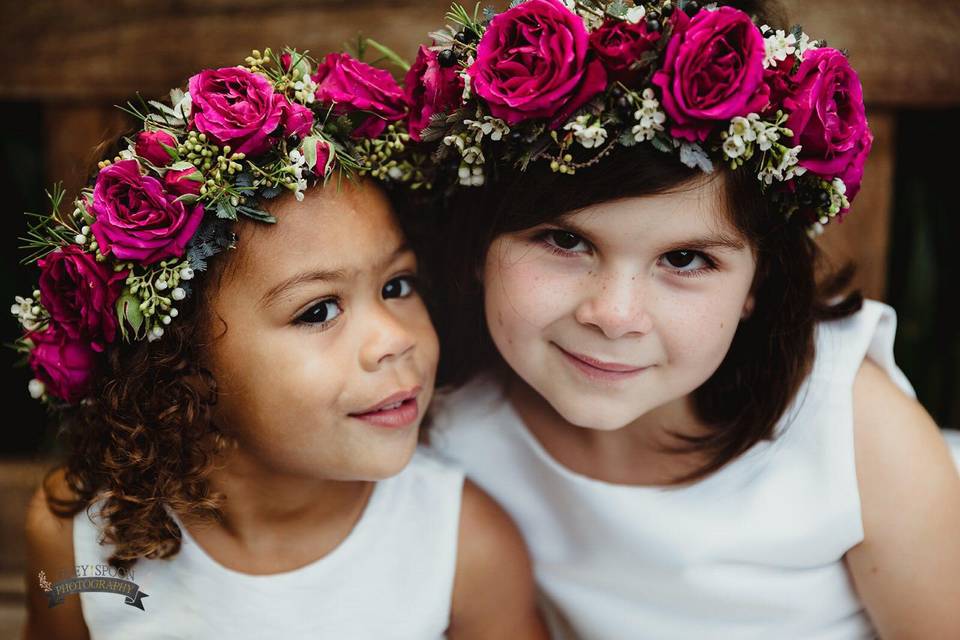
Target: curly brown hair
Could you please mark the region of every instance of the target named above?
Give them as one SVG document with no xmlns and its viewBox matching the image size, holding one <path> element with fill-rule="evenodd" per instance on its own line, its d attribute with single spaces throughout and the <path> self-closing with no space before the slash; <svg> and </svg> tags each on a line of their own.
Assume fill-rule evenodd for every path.
<svg viewBox="0 0 960 640">
<path fill-rule="evenodd" d="M 179 552 L 181 531 L 166 509 L 198 519 L 217 519 L 221 497 L 210 490 L 206 475 L 229 442 L 212 420 L 218 387 L 212 373 L 203 365 L 205 344 L 212 324 L 206 310 L 230 262 L 226 256 L 217 256 L 204 276 L 193 281 L 193 294 L 182 303 L 177 321 L 169 326 L 162 340 L 154 342 L 116 343 L 107 347 L 104 363 L 89 399 L 61 414 L 61 435 L 70 451 L 65 462 L 48 473 L 43 483 L 50 511 L 61 517 L 71 517 L 98 504 L 105 526 L 103 541 L 115 546 L 109 564 L 127 570 L 139 558 L 166 558 Z M 71 495 L 68 499 L 54 490 L 53 483 L 61 470 Z"/>
</svg>

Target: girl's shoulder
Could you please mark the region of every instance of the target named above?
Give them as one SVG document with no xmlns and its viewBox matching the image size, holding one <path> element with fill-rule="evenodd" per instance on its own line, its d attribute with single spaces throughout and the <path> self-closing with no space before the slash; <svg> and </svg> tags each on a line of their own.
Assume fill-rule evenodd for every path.
<svg viewBox="0 0 960 640">
<path fill-rule="evenodd" d="M 960 601 L 960 585 L 955 578 L 960 572 L 960 547 L 955 540 L 960 527 L 960 476 L 948 445 L 934 421 L 914 397 L 904 392 L 879 362 L 869 357 L 858 368 L 853 387 L 853 427 L 857 482 L 859 490 L 864 535 L 863 542 L 848 552 L 847 559 L 856 588 L 883 636 L 908 627 L 902 626 L 908 620 L 912 631 L 923 637 L 959 637 L 960 619 L 955 616 L 955 603 Z M 923 628 L 914 626 L 922 619 Z"/>
<path fill-rule="evenodd" d="M 813 370 L 811 375 L 814 380 L 824 381 L 839 388 L 849 389 L 866 359 L 871 360 L 885 372 L 893 384 L 909 397 L 916 397 L 913 388 L 906 376 L 895 362 L 893 350 L 897 325 L 896 311 L 888 305 L 874 300 L 865 300 L 862 308 L 857 312 L 845 318 L 817 323 L 816 332 L 816 353 Z"/>
</svg>

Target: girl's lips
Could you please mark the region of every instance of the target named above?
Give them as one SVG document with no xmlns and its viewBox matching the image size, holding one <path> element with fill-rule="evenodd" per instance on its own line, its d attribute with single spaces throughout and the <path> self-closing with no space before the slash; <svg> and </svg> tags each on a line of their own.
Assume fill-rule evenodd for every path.
<svg viewBox="0 0 960 640">
<path fill-rule="evenodd" d="M 633 368 L 625 365 L 602 363 L 603 368 L 592 363 L 599 363 L 601 362 L 593 359 L 587 360 L 585 356 L 576 356 L 568 352 L 558 345 L 555 345 L 564 356 L 567 361 L 571 364 L 579 371 L 591 379 L 605 381 L 617 381 L 627 379 L 633 377 L 646 370 L 648 367 Z"/>
<path fill-rule="evenodd" d="M 400 428 L 405 427 L 413 423 L 419 414 L 419 407 L 416 397 L 403 401 L 399 406 L 391 409 L 385 409 L 359 414 L 349 414 L 354 418 L 379 426 L 389 428 Z"/>
</svg>

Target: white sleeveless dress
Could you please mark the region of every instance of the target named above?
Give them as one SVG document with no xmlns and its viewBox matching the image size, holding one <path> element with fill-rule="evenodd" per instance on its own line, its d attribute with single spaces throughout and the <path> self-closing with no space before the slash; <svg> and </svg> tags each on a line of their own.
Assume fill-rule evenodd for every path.
<svg viewBox="0 0 960 640">
<path fill-rule="evenodd" d="M 903 391 L 913 396 L 912 387 L 894 362 L 892 350 L 896 321 L 892 308 L 870 300 L 855 316 L 817 326 L 817 354 L 813 370 L 777 428 L 777 439 L 760 443 L 716 473 L 684 489 L 610 484 L 580 475 L 557 463 L 528 431 L 503 395 L 501 385 L 487 374 L 436 400 L 431 445 L 463 467 L 470 478 L 500 502 L 519 524 L 534 558 L 535 572 L 555 638 L 684 640 L 706 638 L 819 640 L 873 637 L 873 631 L 846 571 L 842 556 L 864 538 L 855 468 L 852 421 L 852 381 L 866 355 L 876 361 Z"/>
<path fill-rule="evenodd" d="M 169 560 L 138 560 L 130 579 L 141 587 L 143 610 L 125 604 L 123 596 L 110 593 L 80 593 L 82 612 L 92 639 L 209 639 L 319 638 L 337 640 L 424 640 L 442 638 L 448 626 L 456 560 L 463 473 L 439 460 L 428 451 L 418 450 L 408 467 L 396 476 L 377 483 L 360 519 L 348 537 L 328 555 L 304 567 L 280 574 L 252 575 L 231 570 L 215 562 L 183 528 L 182 550 Z M 83 512 L 74 517 L 74 564 L 105 565 L 111 549 L 99 544 L 99 526 Z"/>
</svg>

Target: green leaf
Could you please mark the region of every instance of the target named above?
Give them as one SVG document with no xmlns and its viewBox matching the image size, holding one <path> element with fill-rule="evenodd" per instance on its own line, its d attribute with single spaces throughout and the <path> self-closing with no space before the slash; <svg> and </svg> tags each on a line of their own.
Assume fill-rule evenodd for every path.
<svg viewBox="0 0 960 640">
<path fill-rule="evenodd" d="M 222 219 L 237 220 L 237 210 L 228 200 L 220 200 L 217 204 L 217 217 Z"/>
<path fill-rule="evenodd" d="M 179 161 L 170 166 L 168 170 L 180 171 L 188 169 L 196 169 L 195 165 L 191 162 L 187 161 Z"/>
<path fill-rule="evenodd" d="M 401 68 L 405 72 L 410 69 L 410 64 L 390 48 L 371 38 L 366 38 L 366 43 L 378 51 L 390 61 Z"/>
<path fill-rule="evenodd" d="M 140 303 L 140 299 L 128 293 L 121 295 L 116 304 L 117 313 L 120 320 L 121 329 L 126 339 L 126 330 L 125 326 L 129 325 L 133 330 L 135 337 L 140 335 L 140 331 L 144 322 L 144 317 L 142 312 L 139 307 Z"/>
<path fill-rule="evenodd" d="M 616 0 L 609 4 L 606 9 L 607 13 L 615 17 L 622 18 L 627 15 L 628 8 L 625 3 L 621 0 Z"/>
<path fill-rule="evenodd" d="M 241 213 L 248 217 L 258 221 L 272 224 L 276 222 L 276 218 L 264 211 L 242 205 L 235 208 Z"/>
<path fill-rule="evenodd" d="M 658 150 L 665 153 L 673 153 L 673 147 L 666 143 L 658 136 L 650 140 L 651 144 Z"/>
</svg>

